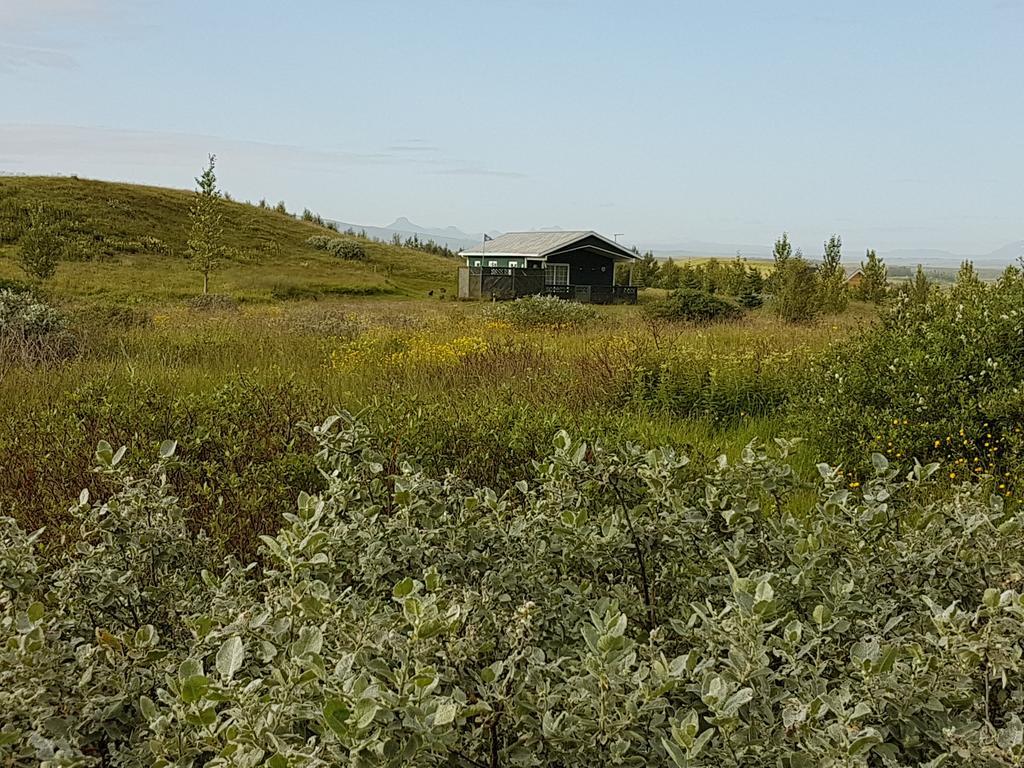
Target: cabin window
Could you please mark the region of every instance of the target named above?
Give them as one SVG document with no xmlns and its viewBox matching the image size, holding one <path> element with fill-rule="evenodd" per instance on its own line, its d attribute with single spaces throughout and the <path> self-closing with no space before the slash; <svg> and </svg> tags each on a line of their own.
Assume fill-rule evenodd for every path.
<svg viewBox="0 0 1024 768">
<path fill-rule="evenodd" d="M 481 261 L 479 260 L 475 260 L 473 265 L 478 267 L 481 266 Z"/>
<path fill-rule="evenodd" d="M 519 265 L 517 261 L 509 261 L 508 266 L 511 268 L 518 268 Z"/>
<path fill-rule="evenodd" d="M 548 264 L 546 268 L 546 273 L 545 282 L 549 285 L 569 285 L 569 264 Z"/>
<path fill-rule="evenodd" d="M 491 267 L 497 267 L 499 263 L 495 260 L 491 260 L 489 261 L 488 262 L 488 266 Z"/>
</svg>

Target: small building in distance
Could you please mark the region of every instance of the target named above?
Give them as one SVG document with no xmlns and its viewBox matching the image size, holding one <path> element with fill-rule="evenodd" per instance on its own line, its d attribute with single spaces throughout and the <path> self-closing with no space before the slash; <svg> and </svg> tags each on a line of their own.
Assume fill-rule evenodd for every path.
<svg viewBox="0 0 1024 768">
<path fill-rule="evenodd" d="M 851 274 L 846 277 L 846 287 L 851 290 L 856 290 L 860 285 L 864 276 L 862 270 L 858 268 Z"/>
<path fill-rule="evenodd" d="M 542 294 L 591 303 L 636 302 L 636 287 L 614 285 L 615 264 L 631 263 L 640 257 L 613 241 L 593 231 L 559 231 L 510 232 L 484 241 L 480 246 L 460 253 L 466 265 L 459 270 L 459 298 L 481 298 L 500 299 Z"/>
</svg>

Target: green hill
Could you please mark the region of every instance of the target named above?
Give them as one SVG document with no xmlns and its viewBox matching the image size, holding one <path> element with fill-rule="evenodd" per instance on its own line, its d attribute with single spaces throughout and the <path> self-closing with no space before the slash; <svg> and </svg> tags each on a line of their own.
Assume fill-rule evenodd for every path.
<svg viewBox="0 0 1024 768">
<path fill-rule="evenodd" d="M 188 211 L 192 195 L 190 191 L 62 177 L 0 177 L 0 280 L 24 277 L 16 262 L 17 241 L 29 210 L 43 205 L 48 216 L 58 220 L 69 244 L 69 255 L 48 284 L 51 291 L 69 300 L 88 300 L 177 302 L 201 293 L 202 280 L 184 258 L 189 228 Z M 451 259 L 392 245 L 360 240 L 369 258 L 361 262 L 343 260 L 307 245 L 308 238 L 315 235 L 340 236 L 318 224 L 250 204 L 223 201 L 225 241 L 232 255 L 211 278 L 211 292 L 231 295 L 241 300 L 252 301 L 332 295 L 420 295 L 443 288 L 454 291 L 457 262 Z"/>
</svg>

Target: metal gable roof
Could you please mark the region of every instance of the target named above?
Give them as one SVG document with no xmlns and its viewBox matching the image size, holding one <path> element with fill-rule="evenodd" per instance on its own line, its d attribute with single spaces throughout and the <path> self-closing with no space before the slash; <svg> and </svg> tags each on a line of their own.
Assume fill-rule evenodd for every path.
<svg viewBox="0 0 1024 768">
<path fill-rule="evenodd" d="M 541 257 L 589 237 L 596 237 L 608 245 L 610 250 L 617 252 L 624 258 L 633 258 L 634 255 L 620 245 L 592 231 L 536 231 L 532 232 L 514 232 L 503 234 L 471 250 L 463 251 L 462 256 L 500 256 Z"/>
</svg>

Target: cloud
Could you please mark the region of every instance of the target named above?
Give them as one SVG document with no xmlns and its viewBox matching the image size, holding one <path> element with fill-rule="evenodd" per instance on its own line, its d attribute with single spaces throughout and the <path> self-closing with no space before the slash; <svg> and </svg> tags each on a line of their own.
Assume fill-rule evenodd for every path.
<svg viewBox="0 0 1024 768">
<path fill-rule="evenodd" d="M 418 145 L 390 145 L 385 149 L 389 152 L 408 152 L 412 153 L 416 152 L 431 153 L 438 152 L 439 148 L 434 146 Z"/>
<path fill-rule="evenodd" d="M 77 60 L 73 52 L 90 43 L 96 45 L 96 33 L 103 30 L 109 19 L 123 19 L 128 10 L 141 11 L 140 2 L 130 5 L 124 0 L 0 0 L 0 75 L 31 67 L 69 69 L 77 65 Z"/>
<path fill-rule="evenodd" d="M 294 170 L 306 173 L 338 174 L 357 167 L 390 167 L 443 175 L 524 178 L 523 174 L 477 167 L 462 160 L 420 156 L 419 152 L 383 151 L 364 152 L 305 147 L 296 145 L 233 139 L 203 134 L 46 124 L 0 124 L 0 143 L 10 163 L 37 173 L 76 173 L 107 178 L 147 178 L 157 180 L 169 178 L 190 178 L 191 169 L 202 164 L 208 153 L 214 153 L 236 168 Z"/>
<path fill-rule="evenodd" d="M 423 139 L 408 139 L 394 144 L 387 147 L 387 151 L 391 152 L 432 153 L 440 151 L 440 148 L 429 143 Z"/>
<path fill-rule="evenodd" d="M 72 69 L 77 63 L 75 58 L 69 52 L 59 49 L 0 43 L 0 72 L 10 72 L 27 67 L 35 66 L 62 69 Z"/>
<path fill-rule="evenodd" d="M 452 167 L 454 168 L 438 169 L 430 172 L 434 175 L 491 177 L 517 179 L 528 178 L 526 174 L 515 172 L 481 168 L 465 167 Z"/>
<path fill-rule="evenodd" d="M 111 6 L 121 4 L 116 0 L 4 0 L 0 5 L 0 26 L 7 30 L 19 26 L 53 21 L 58 18 L 77 17 L 92 17 L 110 10 Z"/>
<path fill-rule="evenodd" d="M 360 152 L 336 151 L 275 143 L 240 140 L 201 134 L 63 125 L 0 124 L 0 142 L 6 153 L 27 163 L 35 162 L 42 165 L 61 163 L 75 164 L 80 158 L 88 158 L 90 162 L 132 167 L 166 164 L 187 158 L 203 158 L 210 152 L 231 157 L 237 161 L 260 163 L 283 163 L 341 168 L 356 165 L 379 165 L 401 163 L 401 159 L 387 152 Z"/>
</svg>

